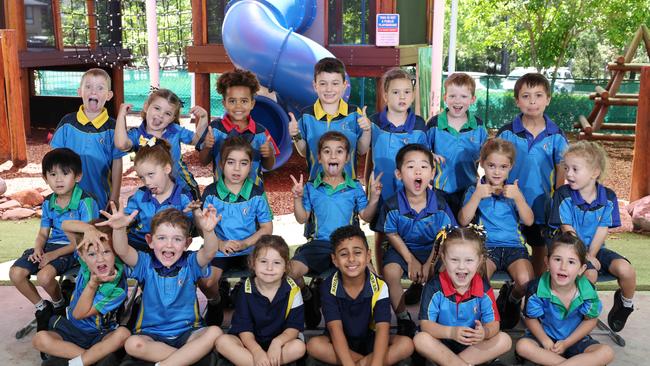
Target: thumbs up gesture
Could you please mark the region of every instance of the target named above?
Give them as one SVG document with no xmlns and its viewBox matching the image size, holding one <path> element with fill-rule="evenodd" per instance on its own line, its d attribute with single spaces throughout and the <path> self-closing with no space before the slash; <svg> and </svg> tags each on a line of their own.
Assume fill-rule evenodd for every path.
<svg viewBox="0 0 650 366">
<path fill-rule="evenodd" d="M 208 126 L 207 130 L 207 134 L 205 139 L 204 142 L 204 148 L 208 149 L 212 149 L 213 145 L 214 147 L 215 140 L 212 127 L 210 126 Z"/>
<path fill-rule="evenodd" d="M 292 112 L 289 112 L 289 114 L 290 120 L 288 125 L 289 133 L 291 137 L 295 137 L 299 135 L 300 133 L 297 120 Z"/>
<path fill-rule="evenodd" d="M 518 186 L 518 180 L 519 179 L 515 180 L 513 184 L 504 186 L 503 193 L 505 197 L 515 200 L 522 198 L 523 198 L 523 196 Z"/>
<path fill-rule="evenodd" d="M 364 106 L 362 110 L 361 116 L 357 119 L 358 124 L 361 129 L 365 132 L 370 131 L 371 127 L 371 123 L 367 117 L 366 111 L 368 106 Z"/>
<path fill-rule="evenodd" d="M 268 134 L 266 140 L 264 144 L 260 146 L 260 153 L 263 158 L 267 158 L 273 156 L 275 151 L 271 142 L 272 138 L 270 134 Z"/>
</svg>

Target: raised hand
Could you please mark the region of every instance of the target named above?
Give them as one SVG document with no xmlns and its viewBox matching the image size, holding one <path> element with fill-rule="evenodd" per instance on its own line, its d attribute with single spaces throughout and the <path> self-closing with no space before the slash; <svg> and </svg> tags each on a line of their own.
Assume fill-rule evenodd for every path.
<svg viewBox="0 0 650 366">
<path fill-rule="evenodd" d="M 445 162 L 445 158 L 442 156 L 434 153 L 433 155 L 434 159 L 434 162 L 438 165 L 443 165 Z"/>
<path fill-rule="evenodd" d="M 290 121 L 289 122 L 288 127 L 289 133 L 291 137 L 295 137 L 299 135 L 300 133 L 298 125 L 298 122 L 292 112 L 289 112 Z"/>
<path fill-rule="evenodd" d="M 381 179 L 384 173 L 382 172 L 379 173 L 375 179 L 374 172 L 370 175 L 369 182 L 369 188 L 370 196 L 371 198 L 378 197 L 379 197 L 383 188 L 383 186 L 381 182 Z"/>
<path fill-rule="evenodd" d="M 523 195 L 520 190 L 518 184 L 518 180 L 519 179 L 515 180 L 513 184 L 509 185 L 505 185 L 503 189 L 503 193 L 505 197 L 515 200 L 523 198 Z"/>
<path fill-rule="evenodd" d="M 365 132 L 370 131 L 371 127 L 371 123 L 367 117 L 366 112 L 367 106 L 364 106 L 362 110 L 362 114 L 361 115 L 357 120 L 357 122 L 360 128 Z"/>
<path fill-rule="evenodd" d="M 198 209 L 194 210 L 194 219 L 196 224 L 199 229 L 205 232 L 213 231 L 216 226 L 221 219 L 221 215 L 216 213 L 218 212 L 211 203 L 207 207 L 202 210 Z"/>
<path fill-rule="evenodd" d="M 273 156 L 275 152 L 271 141 L 272 137 L 269 133 L 266 139 L 265 144 L 261 145 L 259 150 L 261 155 L 263 158 L 267 158 Z"/>
<path fill-rule="evenodd" d="M 118 115 L 121 116 L 125 116 L 130 112 L 134 105 L 126 103 L 122 103 L 119 108 Z"/>
<path fill-rule="evenodd" d="M 95 247 L 99 247 L 103 246 L 102 241 L 104 240 L 108 240 L 108 235 L 98 230 L 94 226 L 85 231 L 82 239 L 77 245 L 77 249 L 78 251 L 84 247 L 90 245 L 95 245 Z"/>
<path fill-rule="evenodd" d="M 124 228 L 128 227 L 137 215 L 140 210 L 134 210 L 130 215 L 126 215 L 124 211 L 124 207 L 122 207 L 118 210 L 114 201 L 110 201 L 109 205 L 111 209 L 112 214 L 100 209 L 101 214 L 108 219 L 108 220 L 95 224 L 98 226 L 108 226 L 115 230 Z"/>
<path fill-rule="evenodd" d="M 200 200 L 194 200 L 190 202 L 189 202 L 187 206 L 183 209 L 183 213 L 188 213 L 196 210 L 200 210 L 202 206 L 202 204 Z"/>
<path fill-rule="evenodd" d="M 198 120 L 196 121 L 203 119 L 207 119 L 208 115 L 207 111 L 202 107 L 197 105 L 191 108 L 189 112 Z"/>
<path fill-rule="evenodd" d="M 303 177 L 302 173 L 300 176 L 300 180 L 298 181 L 293 175 L 289 175 L 294 184 L 291 189 L 291 192 L 294 198 L 295 199 L 302 198 L 304 190 Z"/>
<path fill-rule="evenodd" d="M 482 199 L 491 196 L 493 192 L 493 188 L 487 183 L 482 183 L 481 179 L 480 178 L 477 182 L 475 189 L 474 195 L 475 195 L 480 199 Z"/>
</svg>

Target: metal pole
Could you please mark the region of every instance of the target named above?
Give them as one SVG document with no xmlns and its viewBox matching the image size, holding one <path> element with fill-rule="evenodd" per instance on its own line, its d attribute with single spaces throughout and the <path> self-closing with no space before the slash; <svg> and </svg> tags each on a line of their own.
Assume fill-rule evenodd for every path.
<svg viewBox="0 0 650 366">
<path fill-rule="evenodd" d="M 430 102 L 430 117 L 438 114 L 440 110 L 442 79 L 443 45 L 444 23 L 445 0 L 434 0 L 434 13 L 432 19 L 432 41 L 431 64 L 431 79 Z"/>
</svg>

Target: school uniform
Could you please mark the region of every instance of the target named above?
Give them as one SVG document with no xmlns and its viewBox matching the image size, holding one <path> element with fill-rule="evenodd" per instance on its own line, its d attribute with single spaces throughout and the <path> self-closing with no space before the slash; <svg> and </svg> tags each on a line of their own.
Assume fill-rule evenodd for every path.
<svg viewBox="0 0 650 366">
<path fill-rule="evenodd" d="M 545 333 L 554 342 L 568 338 L 584 320 L 597 318 L 602 310 L 602 304 L 594 287 L 585 276 L 579 276 L 576 280 L 577 291 L 568 309 L 554 293 L 551 288 L 550 272 L 545 272 L 540 278 L 530 282 L 528 286 L 524 314 L 527 318 L 539 320 Z M 599 342 L 587 335 L 581 340 L 566 349 L 562 356 L 568 358 L 583 353 L 586 348 Z M 528 329 L 524 336 L 538 341 Z"/>
<path fill-rule="evenodd" d="M 80 187 L 97 201 L 98 206 L 103 209 L 107 207 L 112 181 L 112 161 L 121 158 L 127 154 L 114 147 L 114 140 L 115 120 L 109 117 L 105 107 L 95 119 L 89 120 L 84 113 L 82 104 L 77 112 L 69 113 L 62 118 L 57 127 L 50 143 L 52 148 L 61 148 L 66 147 L 76 152 L 81 158 L 83 175 L 79 183 Z"/>
<path fill-rule="evenodd" d="M 548 116 L 544 115 L 546 128 L 535 137 L 524 127 L 522 120 L 523 114 L 519 114 L 512 122 L 502 127 L 497 134 L 498 137 L 513 143 L 516 151 L 515 161 L 508 177 L 507 184 L 512 184 L 518 179 L 518 185 L 534 215 L 534 225 L 522 228 L 529 245 L 534 246 L 542 246 L 546 244 L 542 233 L 548 217 L 551 199 L 555 189 L 556 174 L 555 167 L 562 162 L 564 152 L 568 147 L 568 142 L 562 131 Z"/>
<path fill-rule="evenodd" d="M 231 323 L 230 334 L 238 335 L 244 332 L 249 332 L 254 334 L 257 343 L 261 345 L 263 349 L 267 350 L 273 340 L 287 329 L 295 329 L 302 333 L 304 329 L 304 306 L 300 289 L 292 279 L 287 277 L 282 280 L 276 293 L 271 301 L 265 296 L 261 294 L 257 288 L 253 277 L 248 277 L 242 289 L 238 292 Z"/>
<path fill-rule="evenodd" d="M 587 203 L 582 197 L 579 191 L 571 189 L 568 184 L 560 187 L 555 193 L 549 223 L 552 228 L 559 229 L 561 225 L 571 225 L 588 250 L 599 227 L 615 228 L 621 225 L 618 201 L 615 192 L 597 182 L 596 187 L 596 197 L 591 203 Z M 629 260 L 617 253 L 605 247 L 604 242 L 596 256 L 601 265 L 599 272 L 604 274 L 609 273 L 609 268 L 613 260 L 620 259 Z M 595 269 L 590 261 L 587 265 L 588 269 Z"/>
<path fill-rule="evenodd" d="M 313 106 L 309 106 L 302 111 L 298 121 L 299 132 L 306 143 L 306 155 L 309 174 L 309 180 L 313 180 L 322 169 L 318 159 L 319 152 L 318 145 L 320 139 L 323 134 L 329 131 L 337 131 L 343 133 L 349 141 L 350 145 L 349 154 L 350 158 L 343 171 L 354 180 L 357 176 L 356 172 L 357 162 L 357 143 L 364 131 L 359 127 L 357 120 L 362 116 L 362 111 L 355 105 L 348 105 L 342 98 L 339 102 L 339 108 L 336 115 L 330 115 L 325 112 L 321 105 L 320 100 L 316 101 Z"/>
<path fill-rule="evenodd" d="M 472 279 L 468 290 L 463 295 L 457 292 L 448 273 L 444 271 L 435 275 L 432 279 L 428 281 L 423 290 L 419 315 L 420 321 L 430 321 L 446 326 L 475 328 L 475 321 L 478 320 L 485 324 L 500 320 L 493 291 L 488 280 L 476 273 Z M 441 339 L 443 343 L 456 354 L 462 352 L 467 346 L 450 339 Z"/>
<path fill-rule="evenodd" d="M 343 276 L 338 270 L 322 282 L 320 289 L 323 315 L 326 324 L 330 322 L 340 320 L 342 324 L 344 333 L 349 346 L 355 352 L 366 355 L 373 351 L 375 334 L 375 327 L 377 323 L 385 322 L 390 323 L 391 319 L 390 303 L 387 284 L 377 276 L 366 269 L 364 287 L 359 295 L 353 299 L 344 291 Z M 324 333 L 329 336 L 327 329 Z"/>
<path fill-rule="evenodd" d="M 184 189 L 181 185 L 175 184 L 170 196 L 162 202 L 159 202 L 149 189 L 143 186 L 138 189 L 128 200 L 125 209 L 125 214 L 129 215 L 137 209 L 138 213 L 129 227 L 128 232 L 128 238 L 129 244 L 137 250 L 146 251 L 151 251 L 144 237 L 151 232 L 151 221 L 155 214 L 169 208 L 174 208 L 183 211 L 193 199 L 190 193 Z M 189 222 L 192 222 L 193 216 L 192 212 L 183 213 L 188 217 Z"/>
<path fill-rule="evenodd" d="M 330 236 L 333 231 L 342 226 L 358 224 L 358 213 L 366 208 L 368 202 L 364 190 L 359 182 L 351 178 L 348 174 L 344 174 L 344 181 L 334 188 L 323 180 L 322 172 L 304 186 L 302 203 L 306 211 L 311 214 L 305 229 L 309 242 L 299 247 L 296 251 L 292 259 L 300 261 L 313 271 L 320 273 L 333 266 L 330 257 L 332 251 Z"/>
<path fill-rule="evenodd" d="M 389 234 L 397 233 L 404 242 L 409 250 L 417 259 L 421 263 L 425 263 L 430 255 L 433 248 L 433 243 L 440 229 L 448 225 L 456 225 L 456 221 L 448 206 L 437 190 L 426 189 L 426 205 L 420 212 L 416 212 L 411 206 L 406 195 L 406 191 L 402 188 L 382 206 L 378 219 L 377 227 L 379 231 Z M 404 271 L 408 273 L 408 265 L 405 260 L 394 247 L 390 246 L 383 256 L 383 266 L 393 263 L 399 264 Z"/>
</svg>

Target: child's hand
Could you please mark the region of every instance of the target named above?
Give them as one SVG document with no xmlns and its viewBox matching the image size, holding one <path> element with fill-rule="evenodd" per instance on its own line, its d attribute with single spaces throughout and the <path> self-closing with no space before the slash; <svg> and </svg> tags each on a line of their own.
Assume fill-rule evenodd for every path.
<svg viewBox="0 0 650 366">
<path fill-rule="evenodd" d="M 493 191 L 492 187 L 488 184 L 486 183 L 482 183 L 480 179 L 477 182 L 475 190 L 474 195 L 476 195 L 479 200 L 484 198 L 489 197 L 492 195 Z"/>
<path fill-rule="evenodd" d="M 445 159 L 443 156 L 433 153 L 434 162 L 439 165 L 443 165 L 445 163 Z"/>
<path fill-rule="evenodd" d="M 53 252 L 46 252 L 48 253 L 44 253 L 41 257 L 38 268 L 41 269 L 45 267 L 50 262 L 57 258 L 58 257 L 54 255 Z"/>
<path fill-rule="evenodd" d="M 28 257 L 28 261 L 32 262 L 33 263 L 37 263 L 41 261 L 44 253 L 43 248 L 34 248 L 34 250 L 32 254 Z"/>
<path fill-rule="evenodd" d="M 194 115 L 194 117 L 198 120 L 207 119 L 208 115 L 207 111 L 202 107 L 197 105 L 191 108 L 189 112 Z"/>
<path fill-rule="evenodd" d="M 269 134 L 266 139 L 265 143 L 264 144 L 260 146 L 260 153 L 263 158 L 273 157 L 275 151 L 271 142 L 271 135 Z"/>
<path fill-rule="evenodd" d="M 550 350 L 555 353 L 559 355 L 561 355 L 565 352 L 567 347 L 565 342 L 564 340 L 560 340 L 556 342 L 555 342 Z"/>
<path fill-rule="evenodd" d="M 597 271 L 599 271 L 601 267 L 601 264 L 598 259 L 590 254 L 587 254 L 586 257 L 587 260 L 594 266 Z"/>
<path fill-rule="evenodd" d="M 118 115 L 122 116 L 126 116 L 131 110 L 133 106 L 132 104 L 124 103 L 123 102 L 120 106 L 118 113 Z"/>
<path fill-rule="evenodd" d="M 288 125 L 288 129 L 291 137 L 294 137 L 300 134 L 299 128 L 298 126 L 298 122 L 292 112 L 289 112 L 290 121 Z"/>
<path fill-rule="evenodd" d="M 472 336 L 474 331 L 472 328 L 457 326 L 452 328 L 452 339 L 455 341 L 464 345 L 472 345 Z"/>
<path fill-rule="evenodd" d="M 271 366 L 270 360 L 269 359 L 267 353 L 262 350 L 261 350 L 254 353 L 253 352 L 254 365 L 257 366 Z"/>
<path fill-rule="evenodd" d="M 426 283 L 430 277 L 430 276 L 432 269 L 432 263 L 427 261 L 427 263 L 423 264 L 422 267 L 422 283 Z"/>
<path fill-rule="evenodd" d="M 367 106 L 364 106 L 362 110 L 362 114 L 361 115 L 357 120 L 359 127 L 365 132 L 366 132 L 370 131 L 371 127 L 371 123 L 367 117 L 366 112 Z"/>
<path fill-rule="evenodd" d="M 382 175 L 383 177 L 383 172 L 380 172 L 376 178 L 374 176 L 374 172 L 370 175 L 369 182 L 369 187 L 370 197 L 379 197 L 383 188 L 381 181 Z"/>
<path fill-rule="evenodd" d="M 183 209 L 183 213 L 187 213 L 192 212 L 196 210 L 201 210 L 202 204 L 203 203 L 199 200 L 194 200 L 190 202 L 189 202 L 187 206 Z"/>
<path fill-rule="evenodd" d="M 194 211 L 194 216 L 195 222 L 198 228 L 204 232 L 208 232 L 213 231 L 216 226 L 221 219 L 221 214 L 218 215 L 216 209 L 212 204 L 207 205 L 209 206 L 202 210 L 198 209 Z"/>
<path fill-rule="evenodd" d="M 553 348 L 555 344 L 554 343 L 550 338 L 546 337 L 547 338 L 543 340 L 539 343 L 541 343 L 543 348 L 546 350 L 552 351 Z"/>
<path fill-rule="evenodd" d="M 227 255 L 230 255 L 240 251 L 245 248 L 244 247 L 244 246 L 240 241 L 236 240 L 228 240 L 223 244 L 223 248 L 222 252 Z"/>
<path fill-rule="evenodd" d="M 422 266 L 420 262 L 416 259 L 413 257 L 408 263 L 408 276 L 411 281 L 415 282 L 420 283 L 422 278 Z"/>
<path fill-rule="evenodd" d="M 282 347 L 279 343 L 274 340 L 273 340 L 270 345 L 267 352 L 267 356 L 269 359 L 271 366 L 280 366 L 281 364 L 281 355 Z"/>
<path fill-rule="evenodd" d="M 85 230 L 83 238 L 77 245 L 77 252 L 84 247 L 90 245 L 94 245 L 97 247 L 103 246 L 102 240 L 108 240 L 108 235 L 100 231 L 94 227 Z"/>
<path fill-rule="evenodd" d="M 112 215 L 106 211 L 100 210 L 101 214 L 108 219 L 108 220 L 95 224 L 98 226 L 108 226 L 115 230 L 123 229 L 129 226 L 136 216 L 140 210 L 134 210 L 130 215 L 126 215 L 124 211 L 124 207 L 117 209 L 114 201 L 110 201 L 109 206 L 110 204 Z"/>
<path fill-rule="evenodd" d="M 485 330 L 482 324 L 479 320 L 475 320 L 475 326 L 472 338 L 472 344 L 476 344 L 482 342 L 485 338 Z"/>
<path fill-rule="evenodd" d="M 214 134 L 213 136 L 213 131 L 211 126 L 208 126 L 207 130 L 207 134 L 205 140 L 204 138 L 203 148 L 206 149 L 212 149 L 214 145 L 215 141 Z"/>
<path fill-rule="evenodd" d="M 294 184 L 291 190 L 294 199 L 297 199 L 302 198 L 304 190 L 303 181 L 303 176 L 301 173 L 299 182 L 293 175 L 289 175 L 292 180 Z"/>
<path fill-rule="evenodd" d="M 503 191 L 504 196 L 511 199 L 515 200 L 523 198 L 523 196 L 518 186 L 518 180 L 519 179 L 515 180 L 513 184 L 509 185 L 508 184 L 504 186 Z"/>
</svg>

